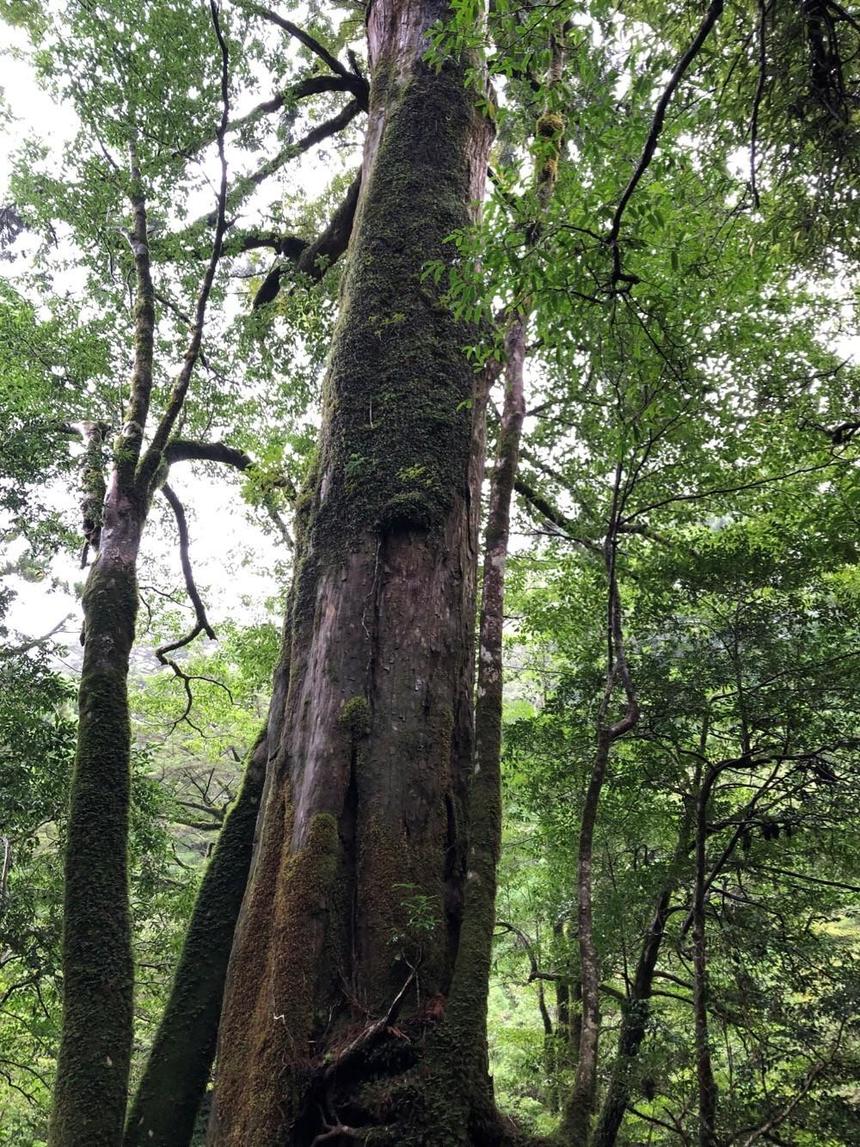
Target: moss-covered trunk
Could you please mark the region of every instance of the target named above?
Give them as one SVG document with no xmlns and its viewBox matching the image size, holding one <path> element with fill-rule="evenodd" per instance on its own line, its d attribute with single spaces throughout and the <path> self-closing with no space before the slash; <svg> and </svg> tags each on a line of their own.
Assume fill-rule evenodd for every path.
<svg viewBox="0 0 860 1147">
<path fill-rule="evenodd" d="M 132 1037 L 133 977 L 127 889 L 127 837 L 129 790 L 130 736 L 127 687 L 129 655 L 133 640 L 138 597 L 135 571 L 142 515 L 135 501 L 120 494 L 115 480 L 106 500 L 99 557 L 91 569 L 84 595 L 84 656 L 79 692 L 79 732 L 73 779 L 65 869 L 63 955 L 64 996 L 62 1030 L 49 1141 L 52 1147 L 117 1147 L 122 1138 Z"/>
<path fill-rule="evenodd" d="M 424 269 L 428 261 L 452 259 L 451 232 L 465 225 L 482 190 L 490 134 L 458 65 L 432 70 L 423 63 L 428 26 L 447 13 L 444 5 L 423 0 L 376 0 L 368 15 L 371 103 L 360 199 L 327 381 L 319 459 L 300 508 L 300 535 L 292 605 L 288 695 L 269 720 L 280 731 L 267 778 L 260 843 L 237 934 L 221 1026 L 211 1143 L 308 1145 L 339 1126 L 378 1127 L 374 1141 L 409 1142 L 468 1143 L 467 1126 L 437 1124 L 449 1097 L 434 1091 L 431 1061 L 422 1051 L 443 1025 L 460 937 L 465 869 L 465 814 L 472 749 L 472 655 L 476 554 L 476 453 L 472 422 L 473 373 L 462 348 L 474 335 L 454 319 Z"/>
<path fill-rule="evenodd" d="M 123 1142 L 125 1147 L 188 1147 L 211 1072 L 230 949 L 250 866 L 255 831 L 266 768 L 268 741 L 264 731 L 250 754 L 240 794 L 226 818 L 200 888 L 165 1011 L 154 1040 L 144 1073 L 131 1106 Z"/>
</svg>

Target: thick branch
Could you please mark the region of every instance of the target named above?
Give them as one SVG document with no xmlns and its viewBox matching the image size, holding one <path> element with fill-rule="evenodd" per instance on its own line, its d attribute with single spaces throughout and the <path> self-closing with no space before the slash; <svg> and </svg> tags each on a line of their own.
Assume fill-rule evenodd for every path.
<svg viewBox="0 0 860 1147">
<path fill-rule="evenodd" d="M 243 451 L 222 442 L 209 443 L 183 439 L 173 439 L 164 449 L 164 458 L 170 465 L 184 461 L 210 461 L 231 466 L 243 472 L 252 467 L 254 461 Z"/>
<path fill-rule="evenodd" d="M 351 93 L 360 104 L 363 110 L 367 110 L 368 96 L 368 83 L 363 77 L 348 72 L 344 74 L 330 75 L 313 75 L 302 78 L 283 90 L 275 93 L 268 99 L 260 102 L 244 115 L 230 122 L 227 130 L 233 132 L 251 126 L 267 115 L 275 113 L 289 103 L 318 94 L 345 91 Z"/>
<path fill-rule="evenodd" d="M 274 244 L 277 251 L 291 260 L 300 272 L 316 280 L 321 279 L 326 270 L 346 251 L 351 234 L 358 200 L 361 178 L 359 173 L 350 185 L 344 200 L 336 210 L 329 223 L 316 239 L 310 242 L 285 236 Z M 276 264 L 269 273 L 255 296 L 253 310 L 273 301 L 279 293 L 283 269 L 280 264 Z M 253 233 L 247 233 L 243 241 L 249 246 L 257 240 Z M 259 245 L 273 245 L 268 242 Z"/>
</svg>

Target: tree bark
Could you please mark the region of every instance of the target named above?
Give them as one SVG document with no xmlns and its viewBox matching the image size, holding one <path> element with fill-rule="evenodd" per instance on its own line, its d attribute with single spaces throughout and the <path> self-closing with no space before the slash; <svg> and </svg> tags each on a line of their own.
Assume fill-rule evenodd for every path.
<svg viewBox="0 0 860 1147">
<path fill-rule="evenodd" d="M 714 1147 L 716 1140 L 715 1129 L 717 1094 L 710 1053 L 708 1010 L 708 979 L 705 912 L 707 896 L 706 844 L 707 840 L 707 815 L 712 787 L 719 771 L 710 768 L 699 787 L 696 804 L 696 833 L 695 846 L 696 864 L 693 909 L 694 973 L 694 1002 L 696 1069 L 698 1092 L 698 1147 Z"/>
<path fill-rule="evenodd" d="M 121 1141 L 131 1052 L 133 976 L 127 885 L 127 840 L 129 796 L 130 732 L 127 690 L 128 657 L 133 643 L 138 597 L 135 569 L 141 529 L 141 508 L 121 491 L 115 475 L 106 500 L 98 559 L 91 569 L 84 595 L 84 654 L 79 693 L 79 722 L 65 864 L 63 951 L 63 1018 L 49 1141 L 52 1147 L 115 1147 Z"/>
<path fill-rule="evenodd" d="M 144 454 L 143 447 L 152 394 L 156 326 L 145 191 L 134 133 L 129 141 L 129 194 L 133 220 L 129 238 L 135 266 L 134 362 L 125 422 L 117 438 L 99 537 L 97 449 L 88 450 L 84 516 L 88 542 L 99 549 L 84 591 L 84 655 L 79 691 L 79 724 L 64 872 L 63 971 L 63 1019 L 49 1135 L 49 1147 L 115 1147 L 121 1143 L 126 1110 L 132 1034 L 133 976 L 127 880 L 127 844 L 130 784 L 130 729 L 127 678 L 138 603 L 136 568 L 142 531 L 164 461 L 164 451 L 182 408 L 200 351 L 206 308 L 220 257 L 224 230 L 227 169 L 223 145 L 228 113 L 228 49 L 221 31 L 215 0 L 210 0 L 210 11 L 221 54 L 222 113 L 217 139 L 222 174 L 212 252 L 197 299 L 191 338 L 169 400 Z"/>
<path fill-rule="evenodd" d="M 580 1036 L 576 1073 L 572 1092 L 565 1111 L 561 1129 L 564 1142 L 577 1145 L 587 1144 L 597 1088 L 597 1062 L 600 1030 L 599 993 L 601 974 L 599 958 L 594 941 L 593 922 L 592 868 L 593 840 L 599 802 L 607 770 L 612 739 L 610 729 L 602 726 L 598 732 L 597 748 L 585 799 L 580 828 L 577 875 L 578 931 L 582 1001 Z"/>
<path fill-rule="evenodd" d="M 672 896 L 677 886 L 681 869 L 687 860 L 691 816 L 687 812 L 683 817 L 677 845 L 666 882 L 657 898 L 650 924 L 644 938 L 634 975 L 629 998 L 624 1005 L 615 1062 L 593 1134 L 591 1147 L 614 1147 L 632 1092 L 636 1060 L 645 1035 L 650 1010 L 649 1003 L 652 993 L 654 976 L 669 914 Z"/>
<path fill-rule="evenodd" d="M 165 1010 L 150 1051 L 145 1070 L 133 1101 L 123 1140 L 124 1147 L 187 1147 L 191 1139 L 198 1111 L 209 1080 L 215 1049 L 227 967 L 235 928 L 248 876 L 268 754 L 268 741 L 264 729 L 251 752 L 240 794 L 226 818 L 201 885 Z"/>
<path fill-rule="evenodd" d="M 572 1092 L 565 1110 L 560 1130 L 563 1141 L 577 1147 L 588 1142 L 596 1099 L 600 1024 L 599 1000 L 601 973 L 600 962 L 594 939 L 593 920 L 593 842 L 600 799 L 608 768 L 612 745 L 636 726 L 639 718 L 639 707 L 626 658 L 621 601 L 616 568 L 617 525 L 621 508 L 620 496 L 621 464 L 616 468 L 615 487 L 604 552 L 607 576 L 607 635 L 608 651 L 604 693 L 599 711 L 595 755 L 586 791 L 579 834 L 577 877 L 578 932 L 582 997 L 582 1014 L 578 1060 Z M 625 714 L 612 725 L 605 724 L 618 677 L 622 682 L 626 700 Z"/>
<path fill-rule="evenodd" d="M 299 504 L 296 571 L 291 604 L 288 695 L 269 716 L 276 736 L 265 792 L 259 848 L 234 944 L 221 1027 L 210 1143 L 220 1146 L 258 1143 L 299 1145 L 360 1138 L 363 1128 L 375 1127 L 374 1142 L 470 1143 L 471 1132 L 449 1090 L 452 1076 L 435 1075 L 429 1047 L 443 1026 L 460 943 L 466 862 L 465 817 L 473 746 L 471 700 L 478 470 L 471 412 L 474 376 L 463 348 L 475 335 L 454 318 L 423 270 L 429 260 L 452 261 L 451 232 L 467 224 L 482 193 L 490 132 L 464 82 L 463 64 L 448 61 L 438 72 L 423 63 L 428 27 L 446 14 L 446 5 L 426 0 L 376 0 L 368 17 L 371 100 L 360 195 L 325 393 L 319 459 Z M 465 1071 L 458 1088 L 470 1094 L 474 1082 Z"/>
</svg>

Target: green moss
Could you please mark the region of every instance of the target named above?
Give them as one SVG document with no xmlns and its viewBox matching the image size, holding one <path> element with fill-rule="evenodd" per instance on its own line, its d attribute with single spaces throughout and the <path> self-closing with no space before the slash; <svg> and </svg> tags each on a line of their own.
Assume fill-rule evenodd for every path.
<svg viewBox="0 0 860 1147">
<path fill-rule="evenodd" d="M 428 531 L 440 521 L 440 511 L 439 500 L 422 492 L 410 491 L 393 495 L 382 507 L 379 513 L 378 524 L 385 531 L 405 531 L 411 529 Z"/>
<path fill-rule="evenodd" d="M 127 867 L 130 737 L 127 684 L 129 654 L 133 638 L 137 604 L 137 585 L 133 565 L 106 561 L 102 555 L 91 570 L 84 596 L 86 642 L 80 685 L 78 743 L 72 784 L 65 871 L 63 956 L 64 1009 L 50 1137 L 51 1147 L 74 1147 L 81 1143 L 111 1147 L 120 1140 L 125 1112 L 131 1041 L 133 979 L 128 908 Z"/>
<path fill-rule="evenodd" d="M 285 903 L 279 920 L 280 928 L 293 939 L 293 951 L 299 954 L 283 971 L 278 987 L 279 1003 L 283 1010 L 283 1024 L 295 1046 L 306 1046 L 314 1031 L 316 1010 L 313 986 L 318 980 L 317 955 L 309 944 L 303 957 L 294 940 L 306 928 L 309 919 L 326 919 L 340 855 L 340 843 L 336 818 L 330 813 L 318 813 L 311 817 L 304 846 L 286 857 L 279 883 Z"/>
<path fill-rule="evenodd" d="M 240 795 L 229 811 L 201 885 L 169 997 L 128 1120 L 123 1147 L 153 1144 L 163 1147 L 185 1147 L 193 1133 L 196 1116 L 208 1082 L 214 1056 L 223 993 L 233 936 L 252 856 L 254 833 L 264 780 L 267 754 L 264 730 L 251 752 Z"/>
<path fill-rule="evenodd" d="M 558 139 L 562 136 L 565 126 L 564 118 L 558 113 L 547 111 L 538 119 L 536 126 L 536 131 L 539 136 L 546 139 Z"/>
<path fill-rule="evenodd" d="M 472 369 L 462 348 L 474 338 L 472 332 L 454 317 L 442 299 L 444 287 L 424 280 L 424 266 L 431 261 L 451 262 L 456 252 L 448 237 L 468 223 L 470 180 L 467 146 L 474 134 L 474 108 L 456 68 L 436 75 L 423 68 L 394 93 L 376 80 L 375 99 L 387 98 L 385 129 L 365 187 L 353 237 L 352 253 L 344 284 L 343 305 L 333 345 L 325 397 L 328 418 L 322 433 L 319 480 L 326 493 L 314 504 L 312 532 L 321 538 L 320 550 L 343 556 L 360 535 L 416 528 L 430 531 L 442 524 L 458 496 L 465 495 L 471 430 Z"/>
<path fill-rule="evenodd" d="M 362 696 L 353 696 L 342 705 L 338 718 L 339 724 L 347 730 L 352 740 L 355 741 L 369 735 L 370 731 L 370 720 L 371 716 L 369 704 L 366 698 Z"/>
</svg>

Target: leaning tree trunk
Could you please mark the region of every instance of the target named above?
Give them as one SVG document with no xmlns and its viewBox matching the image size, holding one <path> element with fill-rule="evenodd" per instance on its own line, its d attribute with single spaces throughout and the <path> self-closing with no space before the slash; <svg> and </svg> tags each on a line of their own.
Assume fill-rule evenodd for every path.
<svg viewBox="0 0 860 1147">
<path fill-rule="evenodd" d="M 465 816 L 472 747 L 472 663 L 476 553 L 476 441 L 472 425 L 473 373 L 462 348 L 474 335 L 453 317 L 424 269 L 429 260 L 452 260 L 451 232 L 466 225 L 482 191 L 490 133 L 458 63 L 433 70 L 423 62 L 428 27 L 446 14 L 446 5 L 428 0 L 375 0 L 367 23 L 372 95 L 360 198 L 325 393 L 319 460 L 298 510 L 299 536 L 292 604 L 288 696 L 269 720 L 277 735 L 267 777 L 260 842 L 234 945 L 222 1020 L 210 1142 L 219 1146 L 350 1141 L 352 1128 L 377 1127 L 373 1142 L 469 1144 L 468 1098 L 475 1082 L 467 1071 L 434 1074 L 432 1048 L 439 1045 L 460 942 L 466 868 Z"/>
<path fill-rule="evenodd" d="M 129 1113 L 122 1147 L 186 1147 L 191 1140 L 200 1106 L 208 1084 L 214 1055 L 225 979 L 235 926 L 247 880 L 265 772 L 268 742 L 264 729 L 250 753 L 241 790 L 225 820 L 214 853 L 202 881 L 165 1010 Z"/>
</svg>

